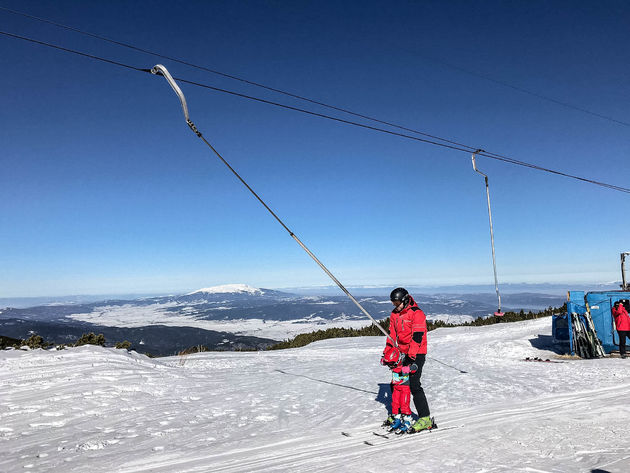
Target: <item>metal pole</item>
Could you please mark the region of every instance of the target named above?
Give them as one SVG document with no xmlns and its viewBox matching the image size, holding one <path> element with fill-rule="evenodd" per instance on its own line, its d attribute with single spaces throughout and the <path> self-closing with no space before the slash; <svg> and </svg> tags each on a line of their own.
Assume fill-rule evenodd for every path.
<svg viewBox="0 0 630 473">
<path fill-rule="evenodd" d="M 166 68 L 162 65 L 158 64 L 151 69 L 151 73 L 163 76 L 178 96 L 180 100 L 187 124 L 196 135 L 201 138 L 229 169 L 253 195 L 282 226 L 299 245 L 320 267 L 338 286 L 351 300 L 396 347 L 396 342 L 387 332 L 367 311 L 328 269 L 301 241 L 284 223 L 276 214 L 218 152 L 201 134 L 189 117 L 186 101 L 183 93 L 175 81 Z"/>
<path fill-rule="evenodd" d="M 489 192 L 488 176 L 477 169 L 476 164 L 476 154 L 484 150 L 478 149 L 472 155 L 472 163 L 474 171 L 484 176 L 486 193 L 487 197 L 487 204 L 488 210 L 490 231 L 492 255 L 493 267 L 495 286 L 498 302 L 498 310 L 494 315 L 504 315 L 501 311 L 501 298 L 499 290 L 496 266 L 495 248 L 494 244 L 493 225 Z"/>
<path fill-rule="evenodd" d="M 627 291 L 630 290 L 630 286 L 626 283 L 625 268 L 625 259 L 626 255 L 630 255 L 630 252 L 624 252 L 620 254 L 621 260 L 621 265 L 622 283 L 621 287 L 623 291 Z"/>
</svg>

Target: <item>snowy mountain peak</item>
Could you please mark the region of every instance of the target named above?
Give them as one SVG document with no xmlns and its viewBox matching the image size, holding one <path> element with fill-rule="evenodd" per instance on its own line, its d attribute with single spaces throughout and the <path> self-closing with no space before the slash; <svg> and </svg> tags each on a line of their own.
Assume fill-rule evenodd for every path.
<svg viewBox="0 0 630 473">
<path fill-rule="evenodd" d="M 203 294 L 201 293 L 210 294 L 221 294 L 232 293 L 241 294 L 246 293 L 252 295 L 263 295 L 265 292 L 258 288 L 252 287 L 246 284 L 229 284 L 225 285 L 222 285 L 199 289 L 186 295 Z"/>
</svg>

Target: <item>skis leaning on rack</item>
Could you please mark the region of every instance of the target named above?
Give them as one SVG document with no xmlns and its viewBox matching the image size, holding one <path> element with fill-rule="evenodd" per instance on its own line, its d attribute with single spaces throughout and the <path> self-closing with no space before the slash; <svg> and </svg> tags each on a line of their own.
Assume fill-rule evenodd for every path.
<svg viewBox="0 0 630 473">
<path fill-rule="evenodd" d="M 573 311 L 570 315 L 575 353 L 582 358 L 597 358 L 604 357 L 605 353 L 596 332 L 590 313 L 588 311 L 579 315 Z"/>
</svg>

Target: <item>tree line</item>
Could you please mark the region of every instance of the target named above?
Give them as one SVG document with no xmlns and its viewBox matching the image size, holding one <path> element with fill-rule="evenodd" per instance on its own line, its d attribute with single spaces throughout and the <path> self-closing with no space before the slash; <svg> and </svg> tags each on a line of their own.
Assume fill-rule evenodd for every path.
<svg viewBox="0 0 630 473">
<path fill-rule="evenodd" d="M 372 325 L 356 329 L 348 328 L 331 328 L 298 335 L 293 338 L 268 347 L 267 350 L 273 350 L 302 347 L 316 341 L 334 338 L 369 336 L 383 336 L 382 332 L 373 324 Z M 557 308 L 549 307 L 543 311 L 537 312 L 528 311 L 512 312 L 508 311 L 502 316 L 479 317 L 473 321 L 457 324 L 447 323 L 443 321 L 427 321 L 427 331 L 431 331 L 438 328 L 462 326 L 480 326 L 491 325 L 501 323 L 507 323 L 546 317 L 566 312 L 566 303 L 561 307 Z M 377 322 L 382 328 L 389 332 L 389 318 Z"/>
</svg>

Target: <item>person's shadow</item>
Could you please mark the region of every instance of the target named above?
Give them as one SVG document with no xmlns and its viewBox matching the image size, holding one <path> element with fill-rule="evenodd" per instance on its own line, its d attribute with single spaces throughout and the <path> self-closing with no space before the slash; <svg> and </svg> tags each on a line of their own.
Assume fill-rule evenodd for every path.
<svg viewBox="0 0 630 473">
<path fill-rule="evenodd" d="M 379 390 L 375 400 L 381 403 L 388 409 L 390 408 L 391 404 L 391 395 L 392 397 L 391 384 L 389 383 L 379 383 Z"/>
<path fill-rule="evenodd" d="M 380 403 L 384 405 L 386 409 L 390 412 L 391 407 L 392 395 L 392 390 L 391 383 L 379 383 L 379 390 L 375 400 Z M 411 415 L 415 422 L 418 418 L 418 414 L 413 411 Z"/>
</svg>

